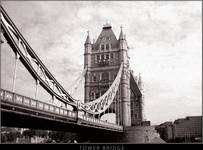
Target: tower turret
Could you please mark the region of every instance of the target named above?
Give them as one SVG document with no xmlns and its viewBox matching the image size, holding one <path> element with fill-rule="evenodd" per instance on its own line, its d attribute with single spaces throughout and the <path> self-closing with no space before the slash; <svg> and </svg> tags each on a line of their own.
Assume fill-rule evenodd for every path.
<svg viewBox="0 0 203 150">
<path fill-rule="evenodd" d="M 89 31 L 86 33 L 88 34 L 84 45 L 85 49 L 85 51 L 84 56 L 85 54 L 84 59 L 84 69 L 85 67 L 85 66 L 90 67 L 89 64 L 90 66 L 90 56 L 92 48 L 91 39 L 90 41 Z"/>
<path fill-rule="evenodd" d="M 141 116 L 141 117 L 142 122 L 145 116 L 144 115 L 144 96 L 143 87 L 143 83 L 142 78 L 140 73 L 139 72 L 138 86 L 142 94 L 139 98 L 139 99 L 141 106 L 140 110 Z"/>
<path fill-rule="evenodd" d="M 142 90 L 142 78 L 140 73 L 139 73 L 138 86 L 140 90 L 141 92 Z"/>
<path fill-rule="evenodd" d="M 119 40 L 125 40 L 125 39 L 122 29 L 123 27 L 121 25 L 121 32 L 120 30 Z"/>
<path fill-rule="evenodd" d="M 91 44 L 91 41 L 89 35 L 89 31 L 87 31 L 87 37 L 85 43 L 86 44 Z"/>
<path fill-rule="evenodd" d="M 90 72 L 89 68 L 91 67 L 91 56 L 92 46 L 89 34 L 89 30 L 87 33 L 87 37 L 84 45 L 85 50 L 84 55 L 84 68 L 86 67 L 87 69 L 85 77 L 85 102 L 88 102 L 89 100 L 89 86 L 86 85 L 90 82 Z"/>
<path fill-rule="evenodd" d="M 123 114 L 122 112 L 123 118 L 123 125 L 126 126 L 131 126 L 131 114 L 130 91 L 130 75 L 129 64 L 128 50 L 127 42 L 124 34 L 123 33 L 122 27 L 121 25 L 121 29 L 119 37 L 119 42 L 120 58 L 122 63 L 123 61 L 123 70 L 121 80 L 121 96 L 122 104 Z"/>
<path fill-rule="evenodd" d="M 121 60 L 124 64 L 128 65 L 129 61 L 128 58 L 129 60 L 128 53 L 128 46 L 126 38 L 126 35 L 123 34 L 123 29 L 122 28 L 124 27 L 121 26 L 121 29 L 119 37 L 119 48 L 121 52 Z"/>
</svg>

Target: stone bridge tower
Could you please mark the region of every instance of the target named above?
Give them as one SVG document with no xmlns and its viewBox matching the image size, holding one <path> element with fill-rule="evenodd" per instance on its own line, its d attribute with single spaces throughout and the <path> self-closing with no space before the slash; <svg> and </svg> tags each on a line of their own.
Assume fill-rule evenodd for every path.
<svg viewBox="0 0 203 150">
<path fill-rule="evenodd" d="M 121 27 L 120 35 L 118 41 L 115 35 L 110 24 L 105 24 L 103 27 L 101 32 L 96 41 L 91 42 L 89 32 L 84 45 L 85 49 L 84 58 L 84 67 L 87 67 L 87 72 L 85 76 L 85 102 L 93 101 L 94 99 L 98 98 L 106 92 L 113 82 L 117 74 L 122 61 L 124 65 L 121 80 L 118 92 L 114 103 L 110 106 L 110 111 L 116 113 L 116 119 L 117 123 L 125 126 L 129 126 L 134 125 L 135 119 L 133 123 L 131 118 L 135 115 L 130 113 L 135 113 L 134 108 L 131 107 L 132 101 L 137 100 L 135 96 L 131 96 L 132 91 L 131 88 L 131 83 L 134 88 L 138 87 L 136 82 L 133 82 L 137 85 L 132 84 L 130 80 L 133 80 L 129 66 L 129 62 L 128 49 L 127 41 L 125 35 L 124 35 Z M 135 95 L 141 94 L 135 90 L 139 90 L 139 88 L 135 89 L 134 90 Z M 116 107 L 115 104 L 120 104 Z"/>
</svg>

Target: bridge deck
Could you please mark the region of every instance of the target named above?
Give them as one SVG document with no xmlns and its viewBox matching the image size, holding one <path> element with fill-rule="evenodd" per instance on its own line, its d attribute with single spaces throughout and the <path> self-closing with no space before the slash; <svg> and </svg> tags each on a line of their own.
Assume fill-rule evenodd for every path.
<svg viewBox="0 0 203 150">
<path fill-rule="evenodd" d="M 65 130 L 75 131 L 90 130 L 102 130 L 100 131 L 106 130 L 114 132 L 123 132 L 123 127 L 118 125 L 103 121 L 98 119 L 83 115 L 79 115 L 77 111 L 72 111 L 46 103 L 27 97 L 18 94 L 5 90 L 1 89 L 0 92 L 1 106 L 2 126 L 11 126 L 44 129 Z"/>
</svg>

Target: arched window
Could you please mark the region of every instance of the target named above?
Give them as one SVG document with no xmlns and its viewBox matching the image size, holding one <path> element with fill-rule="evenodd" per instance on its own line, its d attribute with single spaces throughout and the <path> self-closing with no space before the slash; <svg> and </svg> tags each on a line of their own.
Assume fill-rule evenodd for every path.
<svg viewBox="0 0 203 150">
<path fill-rule="evenodd" d="M 137 118 L 138 118 L 138 114 L 136 113 L 134 113 L 134 117 Z"/>
<path fill-rule="evenodd" d="M 102 75 L 101 80 L 104 81 L 108 81 L 109 79 L 109 72 L 103 72 Z"/>
<path fill-rule="evenodd" d="M 109 60 L 109 54 L 106 54 L 106 60 Z"/>
<path fill-rule="evenodd" d="M 101 51 L 104 51 L 104 44 L 102 44 L 101 47 Z"/>
<path fill-rule="evenodd" d="M 94 100 L 95 98 L 95 92 L 91 92 L 90 97 L 91 100 Z"/>
<path fill-rule="evenodd" d="M 100 97 L 99 92 L 96 92 L 95 97 L 96 99 Z"/>
<path fill-rule="evenodd" d="M 114 54 L 112 53 L 110 55 L 112 60 L 114 58 Z"/>
<path fill-rule="evenodd" d="M 97 55 L 97 61 L 101 60 L 100 59 L 100 55 Z"/>
<path fill-rule="evenodd" d="M 109 44 L 110 43 L 106 44 L 106 50 L 109 50 Z"/>
<path fill-rule="evenodd" d="M 96 75 L 94 73 L 93 78 L 93 82 L 96 82 Z"/>
<path fill-rule="evenodd" d="M 95 61 L 96 63 L 99 62 L 100 59 L 100 55 L 95 55 Z"/>
<path fill-rule="evenodd" d="M 101 55 L 101 60 L 104 60 L 104 54 Z"/>
</svg>

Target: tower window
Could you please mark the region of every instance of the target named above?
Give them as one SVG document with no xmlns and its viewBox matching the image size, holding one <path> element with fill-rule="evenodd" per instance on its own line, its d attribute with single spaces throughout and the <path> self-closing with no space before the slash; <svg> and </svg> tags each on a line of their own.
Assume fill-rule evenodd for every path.
<svg viewBox="0 0 203 150">
<path fill-rule="evenodd" d="M 95 98 L 99 98 L 100 96 L 98 92 L 95 94 Z"/>
<path fill-rule="evenodd" d="M 96 75 L 93 76 L 93 81 L 96 82 Z"/>
<path fill-rule="evenodd" d="M 103 89 L 102 91 L 101 89 L 100 96 L 101 96 L 107 91 Z"/>
<path fill-rule="evenodd" d="M 109 54 L 106 54 L 106 58 L 108 61 L 109 57 Z"/>
<path fill-rule="evenodd" d="M 138 118 L 138 114 L 136 112 L 134 115 L 135 118 Z"/>
<path fill-rule="evenodd" d="M 115 72 L 113 75 L 113 79 L 114 81 L 117 75 Z"/>
<path fill-rule="evenodd" d="M 114 73 L 114 78 L 115 80 L 116 76 Z"/>
<path fill-rule="evenodd" d="M 91 100 L 95 99 L 95 93 L 93 92 L 91 92 Z"/>
<path fill-rule="evenodd" d="M 98 62 L 100 58 L 100 56 L 98 55 L 96 55 L 97 59 Z"/>
<path fill-rule="evenodd" d="M 112 59 L 113 59 L 113 53 L 110 54 Z"/>
<path fill-rule="evenodd" d="M 102 75 L 102 80 L 104 81 L 108 81 L 109 79 L 109 72 L 103 72 Z"/>
<path fill-rule="evenodd" d="M 102 43 L 101 48 L 101 50 L 104 51 L 104 45 Z"/>
<path fill-rule="evenodd" d="M 104 60 L 104 55 L 102 53 L 101 58 L 101 60 Z"/>
<path fill-rule="evenodd" d="M 109 44 L 106 44 L 106 50 L 109 50 Z"/>
</svg>

